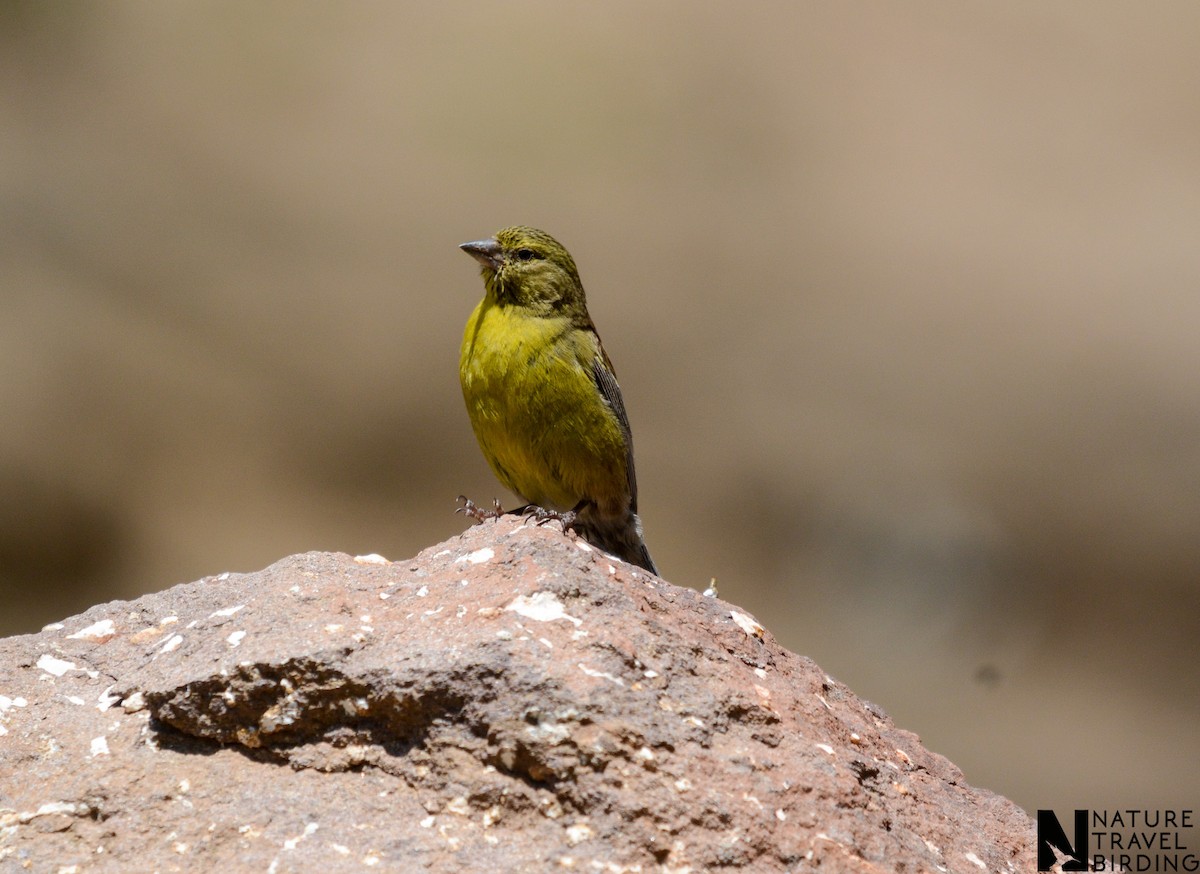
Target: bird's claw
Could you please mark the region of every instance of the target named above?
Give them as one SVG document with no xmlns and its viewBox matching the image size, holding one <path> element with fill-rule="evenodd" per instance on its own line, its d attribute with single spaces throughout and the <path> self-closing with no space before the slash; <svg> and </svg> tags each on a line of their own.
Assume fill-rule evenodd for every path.
<svg viewBox="0 0 1200 874">
<path fill-rule="evenodd" d="M 487 509 L 479 506 L 465 496 L 460 495 L 457 500 L 461 505 L 454 511 L 478 522 L 499 518 L 503 513 L 502 505 L 498 499 L 493 499 L 493 509 Z"/>
<path fill-rule="evenodd" d="M 536 525 L 541 526 L 553 521 L 561 522 L 564 532 L 571 529 L 578 517 L 578 512 L 574 510 L 563 512 L 547 509 L 534 504 L 524 508 L 524 515 L 532 520 Z"/>
</svg>

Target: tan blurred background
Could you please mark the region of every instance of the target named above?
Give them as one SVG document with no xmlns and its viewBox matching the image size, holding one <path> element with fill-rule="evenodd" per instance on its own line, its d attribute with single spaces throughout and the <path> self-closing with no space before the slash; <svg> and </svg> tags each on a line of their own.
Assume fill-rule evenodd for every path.
<svg viewBox="0 0 1200 874">
<path fill-rule="evenodd" d="M 461 530 L 453 498 L 501 495 L 473 441 L 456 380 L 461 325 L 482 292 L 475 265 L 455 247 L 515 222 L 546 227 L 574 252 L 632 415 L 647 541 L 671 582 L 719 590 L 962 767 L 969 782 L 1005 793 L 1028 809 L 1200 805 L 1200 6 L 1194 3 L 590 4 L 11 3 L 0 10 L 0 634 L 27 632 L 87 607 L 227 570 L 252 571 L 288 554 L 317 548 L 404 558 Z"/>
</svg>

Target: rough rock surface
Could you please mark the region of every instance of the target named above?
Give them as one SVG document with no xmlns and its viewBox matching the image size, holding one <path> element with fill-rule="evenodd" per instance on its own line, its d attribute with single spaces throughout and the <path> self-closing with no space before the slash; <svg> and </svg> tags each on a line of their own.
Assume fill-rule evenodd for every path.
<svg viewBox="0 0 1200 874">
<path fill-rule="evenodd" d="M 782 649 L 756 621 L 728 603 L 677 587 L 599 553 L 556 529 L 502 518 L 398 563 L 321 553 L 293 556 L 255 574 L 223 574 L 128 602 L 106 603 L 36 634 L 0 640 L 0 871 L 468 871 L 698 872 L 728 869 L 755 871 L 1031 871 L 1035 869 L 1034 823 L 1009 800 L 965 785 L 958 770 L 805 658 Z"/>
</svg>

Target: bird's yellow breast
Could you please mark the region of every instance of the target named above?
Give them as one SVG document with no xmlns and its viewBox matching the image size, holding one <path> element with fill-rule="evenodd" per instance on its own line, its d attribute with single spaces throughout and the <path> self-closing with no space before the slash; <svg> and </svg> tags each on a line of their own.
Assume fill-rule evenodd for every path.
<svg viewBox="0 0 1200 874">
<path fill-rule="evenodd" d="M 460 377 L 468 414 L 482 450 L 499 481 L 526 501 L 549 509 L 570 510 L 584 498 L 608 507 L 628 500 L 625 437 L 615 415 L 601 395 L 592 376 L 593 361 L 601 354 L 594 332 L 573 326 L 569 319 L 534 315 L 519 306 L 499 304 L 489 293 L 467 321 L 460 358 Z"/>
</svg>

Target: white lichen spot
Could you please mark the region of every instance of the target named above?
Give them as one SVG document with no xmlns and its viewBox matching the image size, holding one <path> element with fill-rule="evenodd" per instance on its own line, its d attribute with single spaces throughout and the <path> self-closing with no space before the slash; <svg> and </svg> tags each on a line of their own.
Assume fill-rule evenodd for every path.
<svg viewBox="0 0 1200 874">
<path fill-rule="evenodd" d="M 464 617 L 468 612 L 468 608 L 464 605 L 460 605 L 456 610 L 455 616 L 460 619 Z"/>
<path fill-rule="evenodd" d="M 243 630 L 239 630 L 231 633 L 226 639 L 231 647 L 237 647 L 246 636 L 247 632 Z"/>
<path fill-rule="evenodd" d="M 215 611 L 210 614 L 209 618 L 215 618 L 230 617 L 245 609 L 246 605 L 242 604 L 233 607 L 225 608 Z"/>
<path fill-rule="evenodd" d="M 190 850 L 190 846 L 188 843 L 176 841 L 172 845 L 174 852 L 181 855 L 185 854 Z"/>
<path fill-rule="evenodd" d="M 502 813 L 501 808 L 497 805 L 493 805 L 482 814 L 481 823 L 485 829 L 490 827 L 500 820 Z"/>
<path fill-rule="evenodd" d="M 634 758 L 647 762 L 655 760 L 655 754 L 648 746 L 641 746 L 634 754 Z"/>
<path fill-rule="evenodd" d="M 609 564 L 607 567 L 607 572 L 611 575 L 615 575 L 616 569 L 614 565 Z"/>
<path fill-rule="evenodd" d="M 457 837 L 453 836 L 448 833 L 450 826 L 449 824 L 444 824 L 438 828 L 438 833 L 442 838 L 449 849 L 456 851 L 461 844 L 461 839 Z"/>
<path fill-rule="evenodd" d="M 491 560 L 495 555 L 494 550 L 489 547 L 485 547 L 460 557 L 456 559 L 456 563 L 463 562 L 468 562 L 472 564 L 479 564 Z"/>
<path fill-rule="evenodd" d="M 372 552 L 371 554 L 355 556 L 354 561 L 359 564 L 380 565 L 390 564 L 389 560 L 380 555 Z"/>
<path fill-rule="evenodd" d="M 363 857 L 362 864 L 368 867 L 373 867 L 379 864 L 381 860 L 380 856 L 373 852 Z"/>
<path fill-rule="evenodd" d="M 391 593 L 386 591 L 380 591 L 378 596 L 380 600 L 386 600 L 391 597 Z"/>
<path fill-rule="evenodd" d="M 423 585 L 417 590 L 416 595 L 423 598 L 429 594 L 429 590 L 427 586 Z"/>
<path fill-rule="evenodd" d="M 216 577 L 216 581 L 225 581 L 229 579 L 232 573 L 229 572 L 223 572 Z"/>
<path fill-rule="evenodd" d="M 65 628 L 64 624 L 59 622 L 55 622 L 43 626 L 42 631 L 54 631 L 61 630 Z"/>
<path fill-rule="evenodd" d="M 567 614 L 563 605 L 554 592 L 540 591 L 528 597 L 522 595 L 517 597 L 503 609 L 513 612 L 530 619 L 544 622 L 565 619 L 571 622 L 577 627 L 582 624 L 582 620 Z"/>
<path fill-rule="evenodd" d="M 119 696 L 112 694 L 112 690 L 115 684 L 107 687 L 98 697 L 96 707 L 99 711 L 103 713 L 122 700 Z"/>
<path fill-rule="evenodd" d="M 821 743 L 817 743 L 815 746 L 831 756 L 835 754 L 834 748 L 830 745 Z"/>
<path fill-rule="evenodd" d="M 296 837 L 285 840 L 283 846 L 284 850 L 294 850 L 299 843 L 313 834 L 319 829 L 319 824 L 315 822 L 308 822 L 302 834 Z"/>
<path fill-rule="evenodd" d="M 679 792 L 687 792 L 693 788 L 691 781 L 686 778 L 681 778 L 674 781 L 674 788 Z"/>
<path fill-rule="evenodd" d="M 344 629 L 344 625 L 340 624 L 332 623 L 324 626 L 325 632 L 330 633 L 336 633 L 341 631 Z"/>
<path fill-rule="evenodd" d="M 331 843 L 329 846 L 336 852 L 341 855 L 349 855 L 350 850 L 347 846 L 336 843 Z"/>
<path fill-rule="evenodd" d="M 941 852 L 940 848 L 936 845 L 927 839 L 922 838 L 923 842 L 930 851 L 935 854 L 940 854 Z"/>
<path fill-rule="evenodd" d="M 190 789 L 190 781 L 185 778 L 181 779 L 178 785 L 177 790 L 180 794 L 186 794 Z"/>
<path fill-rule="evenodd" d="M 593 550 L 591 546 L 582 540 L 575 540 L 574 542 L 577 548 L 585 552 L 592 552 Z"/>
<path fill-rule="evenodd" d="M 61 814 L 82 816 L 91 813 L 91 808 L 88 804 L 81 802 L 50 802 L 40 805 L 36 812 L 18 814 L 21 822 L 27 822 L 39 816 Z"/>
<path fill-rule="evenodd" d="M 88 626 L 73 634 L 67 636 L 68 639 L 89 639 L 98 640 L 110 638 L 115 634 L 115 625 L 111 619 L 103 619 Z"/>
<path fill-rule="evenodd" d="M 103 755 L 109 755 L 110 753 L 106 737 L 100 736 L 91 740 L 90 747 L 90 756 L 95 757 Z"/>
<path fill-rule="evenodd" d="M 178 649 L 183 642 L 184 638 L 180 634 L 175 634 L 166 640 L 160 648 L 160 653 L 168 653 Z"/>
<path fill-rule="evenodd" d="M 77 705 L 85 705 L 85 700 L 77 696 L 64 696 L 69 703 Z"/>
<path fill-rule="evenodd" d="M 752 636 L 758 639 L 763 639 L 765 632 L 765 628 L 750 616 L 735 610 L 730 612 L 730 615 L 733 620 L 747 635 Z"/>
<path fill-rule="evenodd" d="M 648 670 L 643 671 L 643 676 L 648 679 L 653 679 L 659 676 L 658 672 L 651 669 L 646 669 Z"/>
<path fill-rule="evenodd" d="M 179 617 L 173 615 L 165 617 L 159 621 L 158 626 L 164 626 L 177 623 L 179 622 Z"/>
<path fill-rule="evenodd" d="M 762 668 L 755 668 L 754 671 L 755 675 L 761 679 L 765 679 L 768 673 Z"/>
<path fill-rule="evenodd" d="M 964 857 L 971 863 L 982 869 L 986 869 L 986 865 L 974 852 L 967 852 Z"/>
<path fill-rule="evenodd" d="M 774 815 L 778 821 L 783 822 L 787 820 L 787 814 L 784 810 L 780 809 L 776 809 Z"/>
<path fill-rule="evenodd" d="M 466 816 L 470 814 L 470 806 L 467 800 L 464 796 L 457 796 L 449 801 L 445 806 L 445 810 L 451 813 L 462 816 Z"/>
<path fill-rule="evenodd" d="M 756 806 L 756 807 L 761 810 L 765 808 L 758 798 L 748 793 L 743 793 L 742 798 Z"/>
<path fill-rule="evenodd" d="M 145 709 L 146 705 L 143 693 L 139 691 L 121 700 L 122 709 L 127 713 L 133 713 Z M 97 709 L 107 710 L 104 694 L 102 694 L 100 704 L 97 705 Z"/>
<path fill-rule="evenodd" d="M 431 815 L 426 817 L 419 821 L 419 826 L 423 828 L 432 828 L 436 821 L 434 816 Z"/>
<path fill-rule="evenodd" d="M 78 670 L 77 666 L 71 662 L 56 658 L 47 653 L 41 656 L 35 665 L 42 670 L 54 676 L 59 677 L 72 670 Z"/>
<path fill-rule="evenodd" d="M 593 830 L 586 823 L 577 823 L 577 824 L 567 827 L 566 832 L 567 840 L 570 845 L 575 845 L 593 837 Z"/>
<path fill-rule="evenodd" d="M 585 675 L 592 677 L 605 679 L 620 686 L 625 686 L 624 680 L 610 673 L 604 672 L 589 668 L 582 663 L 578 663 L 577 666 Z"/>
<path fill-rule="evenodd" d="M 567 725 L 554 721 L 554 717 L 546 716 L 539 719 L 536 724 L 528 725 L 524 731 L 525 736 L 537 742 L 553 744 L 563 743 L 570 735 L 570 730 Z"/>
</svg>

